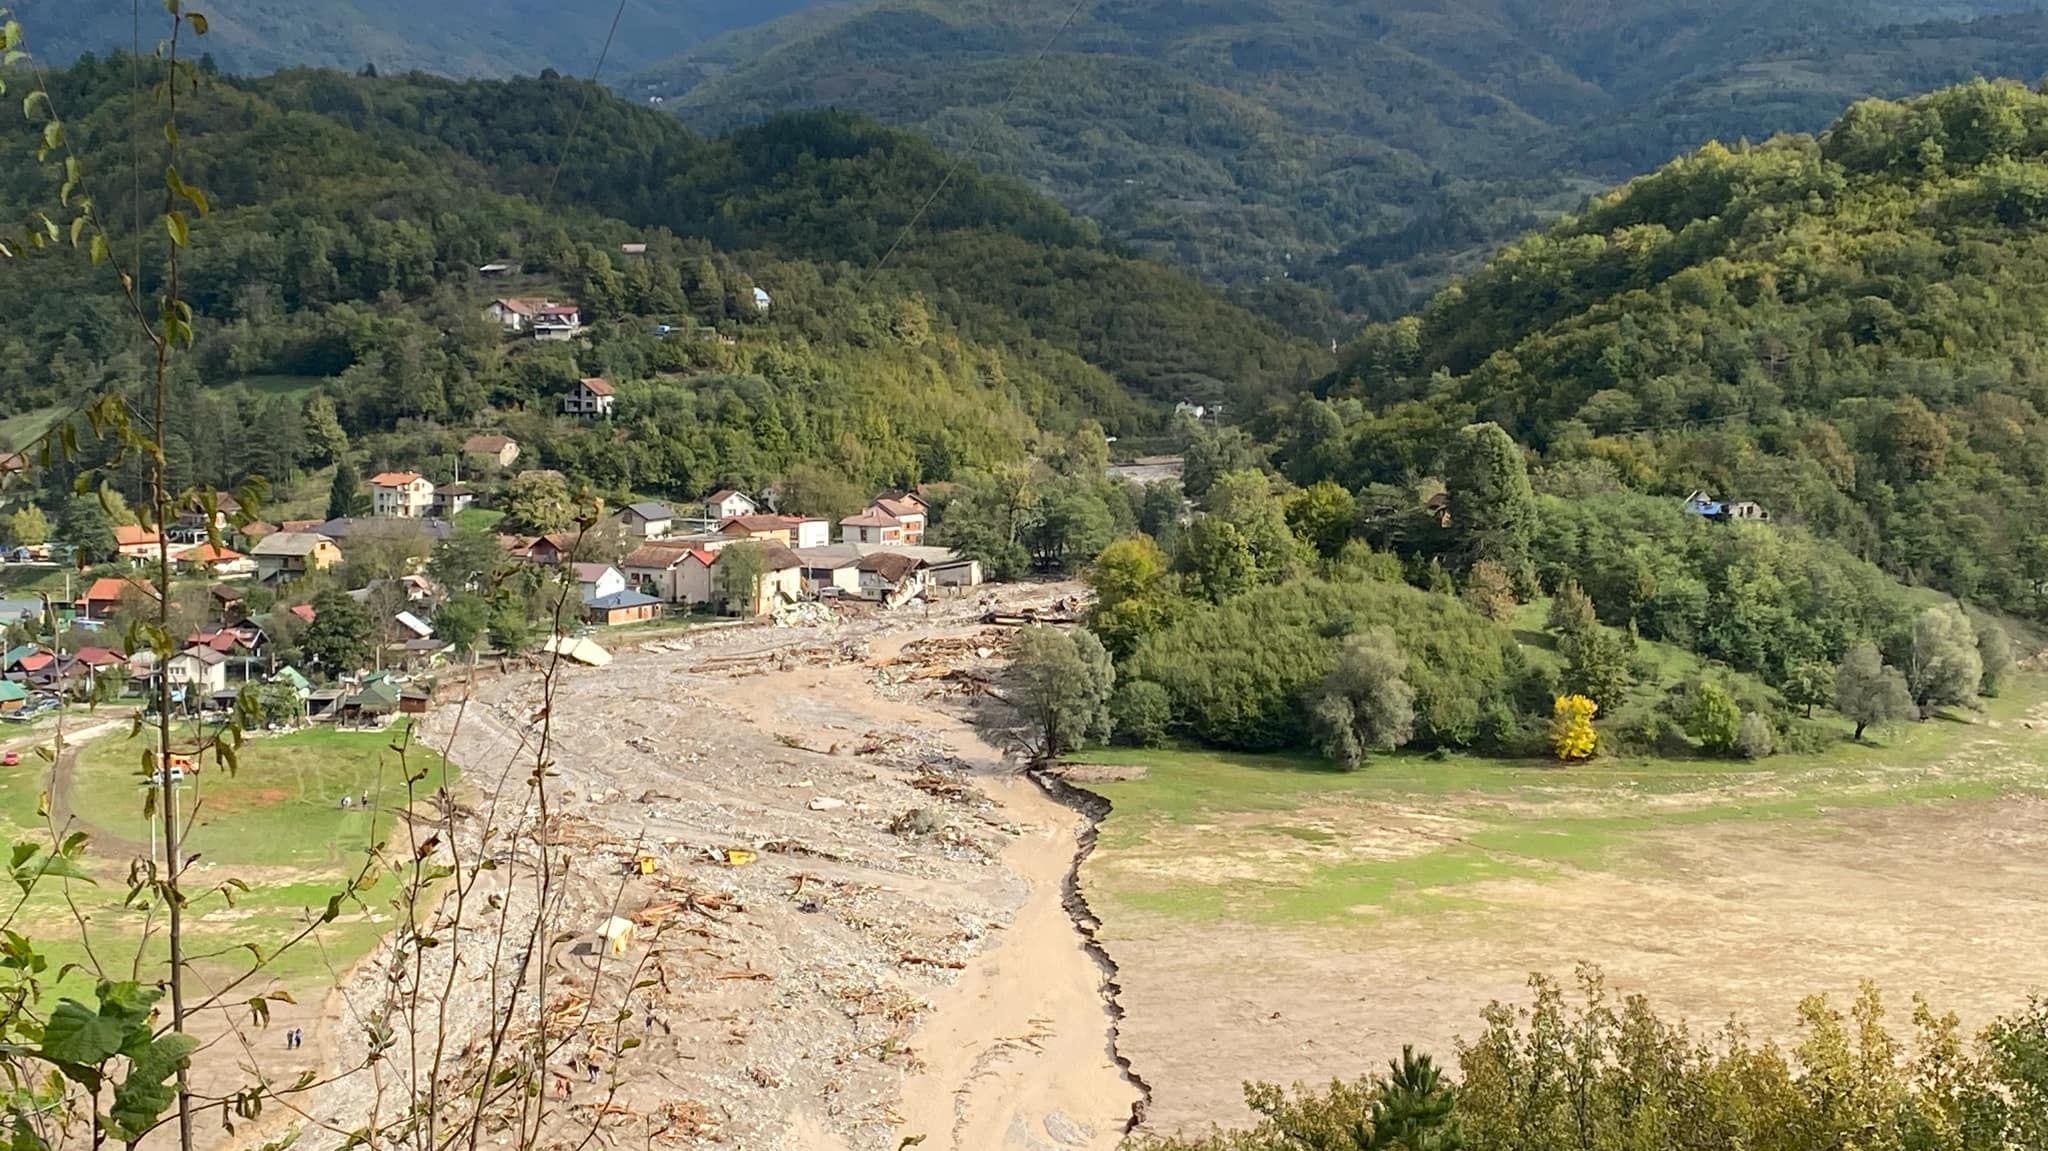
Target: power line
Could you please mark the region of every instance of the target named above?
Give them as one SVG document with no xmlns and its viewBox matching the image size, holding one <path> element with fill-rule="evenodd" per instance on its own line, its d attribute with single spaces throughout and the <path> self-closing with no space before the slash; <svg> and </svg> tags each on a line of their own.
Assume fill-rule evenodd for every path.
<svg viewBox="0 0 2048 1151">
<path fill-rule="evenodd" d="M 952 182 L 973 152 L 980 146 L 978 141 L 959 153 L 939 184 L 925 200 L 862 281 L 863 292 L 873 277 L 881 271 Z M 993 113 L 994 122 L 1000 123 L 1012 103 L 1034 77 L 1057 42 L 1091 0 L 1077 0 L 1064 19 L 1042 46 Z"/>
<path fill-rule="evenodd" d="M 579 135 L 592 98 L 622 19 L 627 0 L 619 0 L 598 59 L 589 79 L 589 85 L 583 93 L 575 118 L 559 152 L 542 201 L 543 212 L 550 207 L 559 178 L 570 150 Z"/>
</svg>

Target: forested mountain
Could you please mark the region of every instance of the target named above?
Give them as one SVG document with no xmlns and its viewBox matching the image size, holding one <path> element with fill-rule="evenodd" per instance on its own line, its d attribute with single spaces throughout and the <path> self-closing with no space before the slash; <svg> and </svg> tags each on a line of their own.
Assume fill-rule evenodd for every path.
<svg viewBox="0 0 2048 1151">
<path fill-rule="evenodd" d="M 1854 97 L 1909 94 L 1984 74 L 2034 78 L 2048 57 L 2048 19 L 2037 0 L 1200 0 L 1107 0 L 1083 6 L 1037 74 L 1004 109 L 1002 104 L 1073 7 L 1064 0 L 884 0 L 817 7 L 700 47 L 626 84 L 634 94 L 656 93 L 693 125 L 721 129 L 793 107 L 839 106 L 920 128 L 990 170 L 1018 176 L 1101 222 L 1111 236 L 1228 284 L 1303 331 L 1336 334 L 1345 324 L 1328 306 L 1390 319 L 1502 241 L 1606 186 L 1705 142 L 1819 129 Z"/>
<path fill-rule="evenodd" d="M 536 73 L 546 68 L 586 75 L 596 62 L 617 7 L 612 0 L 437 0 L 411 4 L 398 0 L 225 0 L 202 6 L 212 28 L 204 47 L 226 70 L 255 73 L 306 65 L 354 69 L 369 65 L 384 71 L 419 69 L 455 76 Z M 609 65 L 630 70 L 722 34 L 799 9 L 812 0 L 626 0 Z M 160 5 L 152 0 L 137 7 L 129 0 L 15 0 L 9 6 L 31 32 L 30 46 L 50 63 L 67 63 L 86 52 L 102 54 L 138 46 L 145 55 L 153 49 L 160 26 Z"/>
<path fill-rule="evenodd" d="M 1177 273 L 1114 254 L 1053 201 L 963 169 L 884 269 L 878 258 L 944 177 L 950 162 L 927 144 L 849 116 L 807 114 L 713 141 L 568 78 L 465 82 L 299 70 L 254 80 L 211 75 L 180 108 L 183 177 L 207 191 L 214 211 L 194 222 L 183 287 L 198 316 L 198 346 L 179 382 L 180 483 L 228 485 L 251 473 L 274 479 L 327 462 L 300 403 L 310 391 L 330 396 L 342 430 L 376 462 L 412 467 L 451 453 L 465 427 L 512 421 L 546 462 L 612 491 L 693 495 L 716 483 L 763 485 L 798 469 L 866 487 L 910 483 L 1022 459 L 1042 434 L 1062 435 L 1093 419 L 1125 434 L 1163 426 L 1162 400 L 1249 380 L 1274 390 L 1327 372 L 1330 362 Z M 109 270 L 52 250 L 0 276 L 0 416 L 69 401 L 140 378 L 139 358 Z M 109 57 L 48 75 L 121 264 L 129 263 L 136 188 L 153 220 L 156 194 L 131 179 L 138 102 L 128 61 Z M 589 340 L 558 346 L 506 340 L 481 314 L 493 295 L 577 298 L 594 322 Z M 0 145 L 0 213 L 17 222 L 56 202 L 62 171 L 34 158 L 41 131 L 18 123 Z M 601 374 L 621 385 L 620 427 L 561 426 L 549 416 L 576 379 Z M 265 402 L 209 389 L 249 378 L 279 381 L 294 397 Z M 516 265 L 511 279 L 485 280 L 477 269 L 496 260 Z M 146 286 L 159 275 L 158 254 L 140 268 Z M 772 294 L 765 316 L 753 304 L 757 284 Z"/>
<path fill-rule="evenodd" d="M 1326 401 L 1312 400 L 1275 423 L 1300 481 L 1340 474 L 1356 483 L 1403 482 L 1426 470 L 1457 427 L 1472 419 L 1498 420 L 1543 460 L 1538 486 L 1573 495 L 1627 486 L 1677 499 L 1694 488 L 1763 504 L 1781 520 L 1809 525 L 1899 575 L 2038 618 L 2048 614 L 2048 389 L 2040 304 L 2048 285 L 2048 99 L 2019 85 L 1976 82 L 1901 103 L 1859 102 L 1821 137 L 1791 136 L 1744 148 L 1711 146 L 1592 202 L 1587 210 L 1510 246 L 1476 274 L 1439 294 L 1421 315 L 1370 329 L 1351 348 Z"/>
</svg>

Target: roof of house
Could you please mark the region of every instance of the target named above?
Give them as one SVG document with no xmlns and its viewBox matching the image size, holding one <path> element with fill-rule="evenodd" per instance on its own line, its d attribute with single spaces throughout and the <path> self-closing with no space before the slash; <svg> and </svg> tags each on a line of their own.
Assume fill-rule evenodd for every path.
<svg viewBox="0 0 2048 1151">
<path fill-rule="evenodd" d="M 27 688 L 11 681 L 0 681 L 0 702 L 20 702 L 27 699 L 29 695 Z"/>
<path fill-rule="evenodd" d="M 155 588 L 131 579 L 116 577 L 102 577 L 95 580 L 81 595 L 78 602 L 97 602 L 118 601 L 127 590 L 132 588 L 152 597 L 156 595 Z"/>
<path fill-rule="evenodd" d="M 231 585 L 221 584 L 211 588 L 210 593 L 214 599 L 227 603 L 239 602 L 246 598 L 245 590 Z"/>
<path fill-rule="evenodd" d="M 158 531 L 140 525 L 118 525 L 114 530 L 116 541 L 120 547 L 151 545 L 158 543 L 161 537 Z"/>
<path fill-rule="evenodd" d="M 602 396 L 611 396 L 615 394 L 614 384 L 602 377 L 591 377 L 579 380 L 579 384 L 590 392 Z"/>
<path fill-rule="evenodd" d="M 19 659 L 16 664 L 22 671 L 32 673 L 50 666 L 56 662 L 56 656 L 48 652 L 41 651 Z"/>
<path fill-rule="evenodd" d="M 343 541 L 357 528 L 366 528 L 374 532 L 385 532 L 406 530 L 423 531 L 437 541 L 447 539 L 454 531 L 454 524 L 444 519 L 416 519 L 396 520 L 389 518 L 359 517 L 343 517 L 312 525 L 309 530 L 338 542 Z"/>
<path fill-rule="evenodd" d="M 245 537 L 252 540 L 274 533 L 280 530 L 278 526 L 264 521 L 252 521 L 240 527 L 239 531 Z"/>
<path fill-rule="evenodd" d="M 530 316 L 538 313 L 547 302 L 530 298 L 503 298 L 495 301 L 495 305 L 517 314 Z"/>
<path fill-rule="evenodd" d="M 537 314 L 542 317 L 563 317 L 580 315 L 580 307 L 574 303 L 562 303 L 548 302 L 538 307 Z"/>
<path fill-rule="evenodd" d="M 281 669 L 270 678 L 271 682 L 288 684 L 303 693 L 309 690 L 311 686 L 310 681 L 294 667 L 288 666 Z"/>
<path fill-rule="evenodd" d="M 425 621 L 410 611 L 400 611 L 394 618 L 399 624 L 420 637 L 424 638 L 433 635 L 433 628 Z"/>
<path fill-rule="evenodd" d="M 193 646 L 182 651 L 176 658 L 192 659 L 208 666 L 217 666 L 226 662 L 227 656 L 214 648 L 206 646 Z"/>
<path fill-rule="evenodd" d="M 576 562 L 572 566 L 576 577 L 579 582 L 595 582 L 616 570 L 612 565 L 604 563 Z"/>
<path fill-rule="evenodd" d="M 246 558 L 241 553 L 209 542 L 185 549 L 173 555 L 172 559 L 186 563 L 229 563 Z"/>
<path fill-rule="evenodd" d="M 468 484 L 461 482 L 453 482 L 436 486 L 435 497 L 439 499 L 461 496 L 475 496 L 475 489 Z"/>
<path fill-rule="evenodd" d="M 622 560 L 620 567 L 628 569 L 648 569 L 665 570 L 680 563 L 692 550 L 687 544 L 663 543 L 656 542 L 641 546 Z"/>
<path fill-rule="evenodd" d="M 861 553 L 839 547 L 797 548 L 796 553 L 804 568 L 816 570 L 835 570 L 856 565 L 862 557 Z"/>
<path fill-rule="evenodd" d="M 402 472 L 384 472 L 371 477 L 368 482 L 373 486 L 386 487 L 397 487 L 408 486 L 424 479 L 420 474 L 408 471 Z"/>
<path fill-rule="evenodd" d="M 0 658 L 0 668 L 12 667 L 21 660 L 44 650 L 39 644 L 27 643 L 8 650 Z"/>
<path fill-rule="evenodd" d="M 721 533 L 735 527 L 748 532 L 786 530 L 804 522 L 801 517 L 772 514 L 754 514 L 728 517 L 720 523 Z"/>
<path fill-rule="evenodd" d="M 634 590 L 629 589 L 624 591 L 585 599 L 584 606 L 589 609 L 604 611 L 624 610 L 658 604 L 662 602 L 659 598 Z"/>
<path fill-rule="evenodd" d="M 308 602 L 291 606 L 288 610 L 290 614 L 308 623 L 314 622 L 317 610 Z"/>
<path fill-rule="evenodd" d="M 472 453 L 497 453 L 507 447 L 516 445 L 516 441 L 506 435 L 476 435 L 468 438 L 464 444 L 464 451 Z"/>
<path fill-rule="evenodd" d="M 624 510 L 633 514 L 644 520 L 654 521 L 659 520 L 671 520 L 675 518 L 673 510 L 661 501 L 640 501 L 628 505 Z"/>
<path fill-rule="evenodd" d="M 925 516 L 928 510 L 921 500 L 915 500 L 883 497 L 875 500 L 871 507 L 879 510 L 885 514 L 900 519 Z"/>
<path fill-rule="evenodd" d="M 844 518 L 840 522 L 840 526 L 861 527 L 902 527 L 901 521 L 892 516 L 873 511 L 868 511 L 857 515 Z"/>
<path fill-rule="evenodd" d="M 95 668 L 110 666 L 125 662 L 126 657 L 113 649 L 95 646 L 79 648 L 74 658 L 79 662 Z"/>
<path fill-rule="evenodd" d="M 902 581 L 924 566 L 923 561 L 900 553 L 880 552 L 861 557 L 857 562 L 859 570 L 877 575 L 893 583 Z"/>
<path fill-rule="evenodd" d="M 736 496 L 746 500 L 750 504 L 755 501 L 744 493 L 728 488 L 715 491 L 705 498 L 707 503 L 721 503 L 728 499 Z"/>
<path fill-rule="evenodd" d="M 333 540 L 325 535 L 312 532 L 280 532 L 266 536 L 254 546 L 253 555 L 260 557 L 304 557 L 314 554 L 323 546 L 333 547 Z"/>
</svg>

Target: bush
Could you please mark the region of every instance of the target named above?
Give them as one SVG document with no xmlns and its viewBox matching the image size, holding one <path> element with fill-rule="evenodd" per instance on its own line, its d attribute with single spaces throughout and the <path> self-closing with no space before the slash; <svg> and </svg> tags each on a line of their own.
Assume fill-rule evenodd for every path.
<svg viewBox="0 0 2048 1151">
<path fill-rule="evenodd" d="M 1598 739 L 1593 723 L 1593 717 L 1597 710 L 1596 702 L 1584 696 L 1560 696 L 1555 702 L 1550 731 L 1552 752 L 1558 759 L 1568 762 L 1591 758 L 1597 749 Z"/>
<path fill-rule="evenodd" d="M 1128 746 L 1155 747 L 1163 741 L 1171 718 L 1171 703 L 1165 688 L 1154 682 L 1143 680 L 1127 680 L 1117 685 L 1110 705 L 1115 742 Z"/>
<path fill-rule="evenodd" d="M 1716 683 L 1702 682 L 1694 686 L 1687 699 L 1685 731 L 1710 754 L 1726 754 L 1737 750 L 1741 729 L 1741 711 L 1729 694 Z"/>
<path fill-rule="evenodd" d="M 1742 717 L 1736 740 L 1736 751 L 1746 759 L 1760 759 L 1769 757 L 1774 751 L 1775 731 L 1770 721 L 1761 713 L 1751 712 Z"/>
</svg>

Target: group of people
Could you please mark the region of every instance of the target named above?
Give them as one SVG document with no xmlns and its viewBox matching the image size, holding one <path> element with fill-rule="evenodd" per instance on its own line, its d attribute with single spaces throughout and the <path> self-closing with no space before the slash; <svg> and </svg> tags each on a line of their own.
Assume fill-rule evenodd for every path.
<svg viewBox="0 0 2048 1151">
<path fill-rule="evenodd" d="M 303 1047 L 303 1028 L 295 1027 L 288 1030 L 286 1034 L 287 1050 L 295 1050 Z"/>
</svg>

